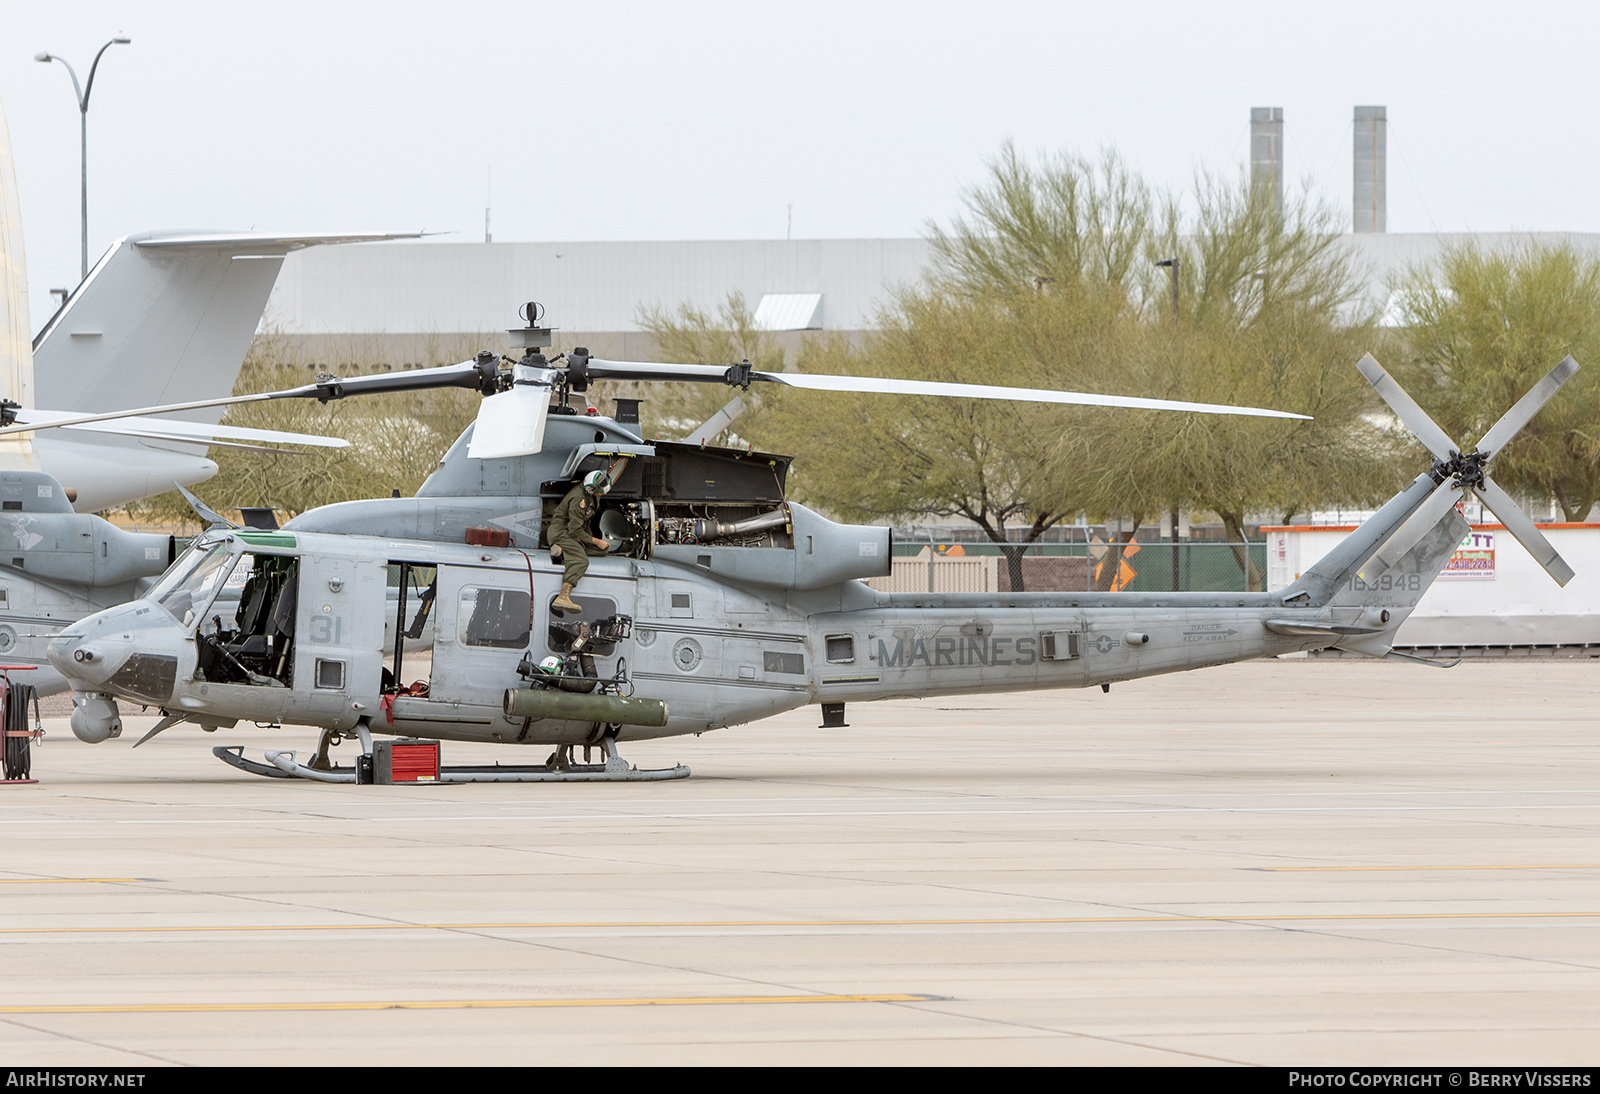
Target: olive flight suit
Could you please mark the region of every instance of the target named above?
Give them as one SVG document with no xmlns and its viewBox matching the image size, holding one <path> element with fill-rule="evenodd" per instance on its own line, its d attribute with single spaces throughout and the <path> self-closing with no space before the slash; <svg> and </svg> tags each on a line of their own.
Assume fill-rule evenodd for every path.
<svg viewBox="0 0 1600 1094">
<path fill-rule="evenodd" d="M 548 542 L 553 547 L 559 546 L 564 567 L 564 584 L 575 587 L 587 571 L 589 555 L 605 553 L 593 548 L 590 523 L 596 508 L 596 499 L 587 493 L 581 483 L 572 488 L 556 508 L 548 525 Z"/>
</svg>

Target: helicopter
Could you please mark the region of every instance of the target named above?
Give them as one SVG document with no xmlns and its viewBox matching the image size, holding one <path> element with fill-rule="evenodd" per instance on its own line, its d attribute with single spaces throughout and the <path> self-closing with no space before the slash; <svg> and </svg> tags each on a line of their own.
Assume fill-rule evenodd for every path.
<svg viewBox="0 0 1600 1094">
<path fill-rule="evenodd" d="M 864 580 L 890 573 L 891 529 L 836 523 L 785 496 L 788 456 L 684 441 L 645 440 L 624 411 L 610 418 L 571 406 L 595 379 L 622 378 L 1007 399 L 1297 417 L 1286 412 L 1011 388 L 719 367 L 594 359 L 581 346 L 547 361 L 551 333 L 531 304 L 511 341 L 525 353 L 505 372 L 493 353 L 456 365 L 233 398 L 336 398 L 367 391 L 444 385 L 474 387 L 486 396 L 478 414 L 414 497 L 344 502 L 307 511 L 276 530 L 238 528 L 201 508 L 211 525 L 145 596 L 67 626 L 49 645 L 49 660 L 74 686 L 73 732 L 97 743 L 121 733 L 119 701 L 158 707 L 163 716 L 145 740 L 183 721 L 214 731 L 245 721 L 321 728 L 317 752 L 305 762 L 287 749 L 249 760 L 238 745 L 212 749 L 224 761 L 254 774 L 335 782 L 394 782 L 420 744 L 429 780 L 636 781 L 687 777 L 687 766 L 641 771 L 619 755 L 626 741 L 704 733 L 819 704 L 824 727 L 844 727 L 846 704 L 891 698 L 1101 686 L 1166 673 L 1328 647 L 1448 666 L 1391 650 L 1393 636 L 1468 532 L 1459 502 L 1474 493 L 1561 585 L 1573 575 L 1539 530 L 1488 475 L 1491 460 L 1578 369 L 1565 358 L 1465 455 L 1369 355 L 1357 367 L 1434 456 L 1433 464 L 1288 588 L 1262 593 L 882 593 Z M 594 526 L 615 548 L 593 559 L 569 612 L 553 607 L 563 571 L 547 557 L 546 522 L 570 485 L 597 470 L 612 483 L 598 503 Z M 545 763 L 448 769 L 437 764 L 440 740 L 554 746 Z M 406 686 L 405 663 L 432 628 L 429 676 Z M 327 747 L 349 738 L 361 743 L 355 766 L 330 765 Z"/>
</svg>

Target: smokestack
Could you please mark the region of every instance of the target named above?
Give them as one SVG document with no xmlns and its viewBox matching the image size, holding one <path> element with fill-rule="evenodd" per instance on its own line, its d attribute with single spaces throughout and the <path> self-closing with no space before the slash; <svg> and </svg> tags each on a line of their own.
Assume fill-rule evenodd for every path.
<svg viewBox="0 0 1600 1094">
<path fill-rule="evenodd" d="M 1355 233 L 1386 233 L 1386 106 L 1355 106 L 1354 111 L 1354 158 L 1353 229 Z"/>
<path fill-rule="evenodd" d="M 1281 107 L 1257 107 L 1251 109 L 1251 188 L 1266 187 L 1272 196 L 1274 208 L 1281 213 L 1283 204 L 1282 178 L 1283 174 L 1283 112 Z"/>
</svg>

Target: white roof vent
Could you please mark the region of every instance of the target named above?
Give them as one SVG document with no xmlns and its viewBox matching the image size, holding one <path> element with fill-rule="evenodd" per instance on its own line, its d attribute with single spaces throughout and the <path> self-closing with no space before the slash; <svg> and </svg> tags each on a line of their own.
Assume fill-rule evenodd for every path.
<svg viewBox="0 0 1600 1094">
<path fill-rule="evenodd" d="M 761 299 L 753 317 L 754 327 L 768 331 L 822 330 L 822 293 L 767 293 Z"/>
</svg>

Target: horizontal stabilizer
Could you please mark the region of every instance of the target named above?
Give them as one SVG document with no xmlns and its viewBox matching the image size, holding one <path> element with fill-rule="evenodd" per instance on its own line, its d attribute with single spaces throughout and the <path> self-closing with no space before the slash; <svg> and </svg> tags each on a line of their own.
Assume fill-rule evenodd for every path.
<svg viewBox="0 0 1600 1094">
<path fill-rule="evenodd" d="M 250 232 L 214 232 L 196 231 L 134 239 L 135 244 L 145 250 L 217 250 L 235 254 L 251 253 L 280 255 L 313 246 L 322 245 L 378 242 L 419 238 L 430 233 L 420 232 L 360 232 L 337 234 L 302 234 L 280 235 Z"/>
</svg>

